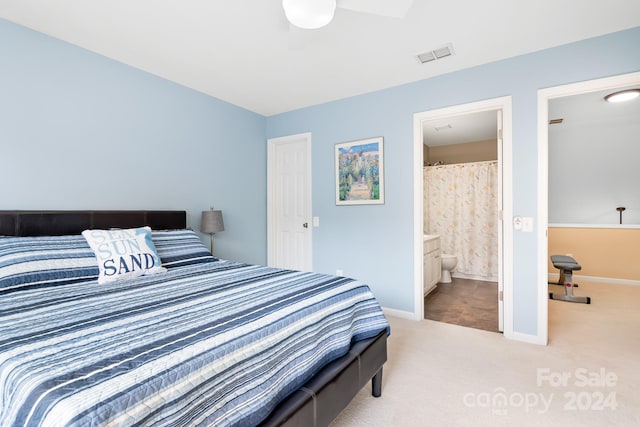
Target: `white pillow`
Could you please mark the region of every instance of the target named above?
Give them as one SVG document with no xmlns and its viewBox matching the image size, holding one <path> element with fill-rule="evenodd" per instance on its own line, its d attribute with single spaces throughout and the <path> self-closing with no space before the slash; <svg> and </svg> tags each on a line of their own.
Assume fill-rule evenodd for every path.
<svg viewBox="0 0 640 427">
<path fill-rule="evenodd" d="M 161 266 L 161 262 L 152 240 L 150 227 L 141 227 L 136 229 L 86 230 L 81 233 L 92 249 L 98 261 L 99 274 L 98 283 L 102 284 L 126 278 L 133 278 L 138 276 L 166 272 L 165 268 Z"/>
</svg>

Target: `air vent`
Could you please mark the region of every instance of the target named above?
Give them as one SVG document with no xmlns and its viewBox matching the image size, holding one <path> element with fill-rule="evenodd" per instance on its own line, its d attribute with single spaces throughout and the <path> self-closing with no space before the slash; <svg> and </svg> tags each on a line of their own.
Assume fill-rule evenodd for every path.
<svg viewBox="0 0 640 427">
<path fill-rule="evenodd" d="M 452 55 L 452 52 L 448 45 L 439 49 L 434 50 L 433 52 L 437 58 L 438 59 L 439 59 Z"/>
<path fill-rule="evenodd" d="M 450 43 L 444 46 L 430 51 L 419 54 L 417 56 L 421 63 L 425 63 L 444 58 L 453 55 L 455 52 L 452 43 Z"/>
<path fill-rule="evenodd" d="M 549 120 L 549 124 L 551 125 L 555 124 L 559 124 L 563 123 L 564 118 L 555 118 L 557 119 L 553 119 Z"/>
<path fill-rule="evenodd" d="M 425 63 L 436 60 L 435 54 L 431 51 L 429 52 L 424 53 L 417 55 L 417 56 L 421 63 Z"/>
</svg>

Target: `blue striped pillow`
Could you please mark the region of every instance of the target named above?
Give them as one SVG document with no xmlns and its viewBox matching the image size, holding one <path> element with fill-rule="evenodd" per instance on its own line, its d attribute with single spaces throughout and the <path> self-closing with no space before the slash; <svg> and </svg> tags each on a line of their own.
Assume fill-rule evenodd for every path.
<svg viewBox="0 0 640 427">
<path fill-rule="evenodd" d="M 37 287 L 44 287 L 79 281 L 96 279 L 98 275 L 98 269 L 96 257 L 84 238 L 80 235 L 74 236 L 18 237 L 0 237 L 0 293 L 9 292 Z"/>
<path fill-rule="evenodd" d="M 203 244 L 198 236 L 193 230 L 187 229 L 181 229 L 179 230 L 152 230 L 152 239 L 163 266 L 168 268 L 216 261 L 217 259 L 212 256 L 208 248 Z"/>
</svg>

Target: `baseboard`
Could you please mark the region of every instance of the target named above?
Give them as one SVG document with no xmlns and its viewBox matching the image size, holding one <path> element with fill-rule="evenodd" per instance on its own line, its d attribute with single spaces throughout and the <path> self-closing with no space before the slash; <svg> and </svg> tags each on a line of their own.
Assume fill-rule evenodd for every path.
<svg viewBox="0 0 640 427">
<path fill-rule="evenodd" d="M 425 299 L 426 297 L 426 296 L 436 289 L 437 289 L 437 284 L 435 284 L 429 288 L 424 294 Z"/>
<path fill-rule="evenodd" d="M 409 320 L 422 320 L 415 313 L 401 310 L 394 309 L 390 308 L 382 307 L 382 309 L 385 315 L 389 315 L 395 317 L 401 318 Z"/>
<path fill-rule="evenodd" d="M 591 276 L 585 276 L 577 275 L 573 274 L 574 281 L 578 283 L 581 281 L 588 282 L 601 283 L 616 284 L 625 285 L 640 286 L 640 280 L 622 279 L 610 278 Z M 559 273 L 548 273 L 548 282 L 557 282 L 559 279 Z"/>
<path fill-rule="evenodd" d="M 538 335 L 534 335 L 517 332 L 513 332 L 507 335 L 505 332 L 505 337 L 512 340 L 533 344 L 546 346 L 548 342 Z"/>
<path fill-rule="evenodd" d="M 451 275 L 453 278 L 457 278 L 475 280 L 480 281 L 495 282 L 499 281 L 497 277 L 492 277 L 480 276 L 462 273 L 454 272 L 452 272 Z"/>
</svg>

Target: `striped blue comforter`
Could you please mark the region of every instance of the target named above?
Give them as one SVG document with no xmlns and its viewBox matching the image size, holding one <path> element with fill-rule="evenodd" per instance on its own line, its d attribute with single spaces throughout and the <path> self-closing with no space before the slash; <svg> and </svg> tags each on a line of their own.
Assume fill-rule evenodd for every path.
<svg viewBox="0 0 640 427">
<path fill-rule="evenodd" d="M 224 261 L 172 268 L 166 273 L 101 285 L 94 280 L 0 294 L 0 426 L 130 426 L 255 425 L 265 418 L 280 400 L 299 387 L 325 364 L 347 352 L 351 342 L 373 336 L 389 326 L 379 306 L 367 286 L 350 279 L 326 275 L 290 271 Z"/>
</svg>

